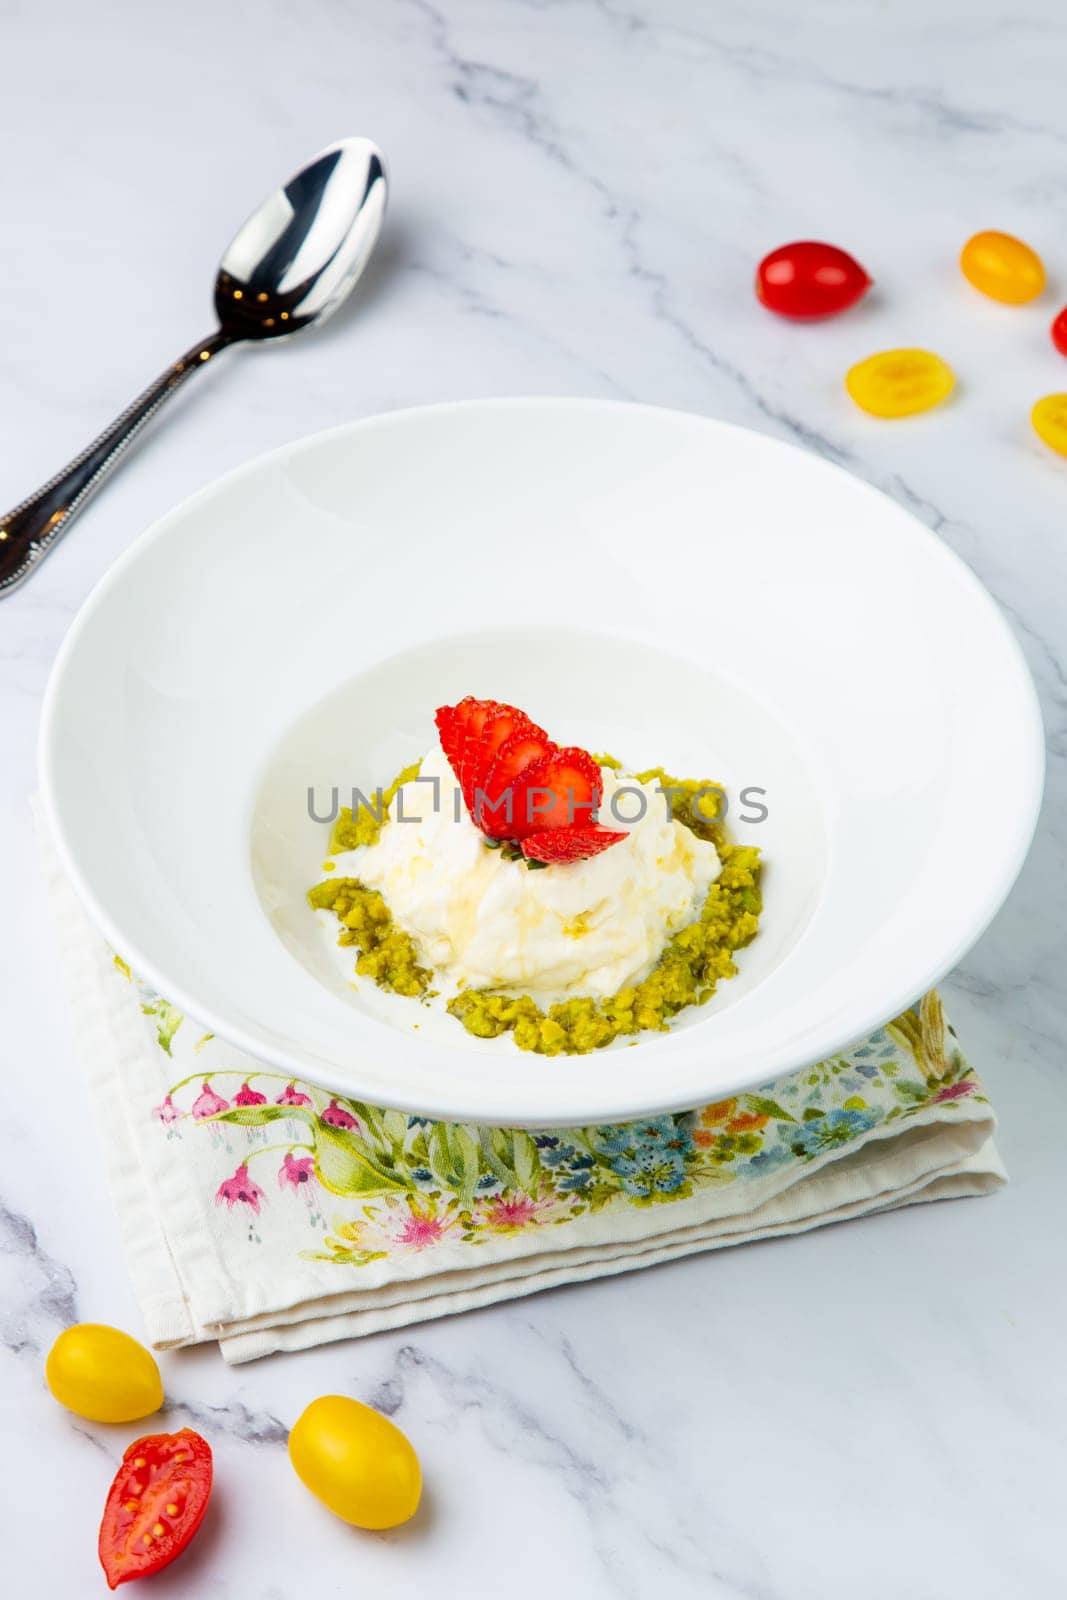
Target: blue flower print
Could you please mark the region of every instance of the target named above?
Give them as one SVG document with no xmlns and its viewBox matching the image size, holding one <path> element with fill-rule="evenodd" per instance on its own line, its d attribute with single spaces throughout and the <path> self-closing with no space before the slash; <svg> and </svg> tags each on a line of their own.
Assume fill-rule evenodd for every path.
<svg viewBox="0 0 1067 1600">
<path fill-rule="evenodd" d="M 880 1115 L 867 1110 L 835 1108 L 825 1114 L 791 1128 L 787 1136 L 789 1147 L 794 1155 L 809 1159 L 831 1148 L 839 1148 L 874 1127 L 880 1119 Z"/>
</svg>

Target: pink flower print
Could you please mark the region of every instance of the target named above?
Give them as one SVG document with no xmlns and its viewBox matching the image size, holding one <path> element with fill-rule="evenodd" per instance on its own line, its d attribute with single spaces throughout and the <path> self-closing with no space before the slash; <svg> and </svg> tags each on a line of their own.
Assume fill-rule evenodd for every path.
<svg viewBox="0 0 1067 1600">
<path fill-rule="evenodd" d="M 153 1108 L 152 1115 L 160 1120 L 164 1125 L 168 1126 L 181 1117 L 182 1113 L 172 1100 L 172 1096 L 168 1093 L 160 1104 Z"/>
<path fill-rule="evenodd" d="M 464 1218 L 453 1206 L 440 1205 L 432 1199 L 407 1195 L 399 1205 L 389 1211 L 368 1206 L 359 1218 L 335 1223 L 337 1237 L 327 1237 L 324 1241 L 329 1254 L 318 1259 L 348 1261 L 369 1253 L 372 1258 L 402 1251 L 419 1251 L 434 1246 L 464 1228 Z"/>
<path fill-rule="evenodd" d="M 191 1108 L 191 1114 L 195 1120 L 200 1120 L 213 1116 L 229 1109 L 228 1102 L 217 1094 L 211 1089 L 209 1080 L 205 1079 L 200 1093 L 194 1101 Z"/>
<path fill-rule="evenodd" d="M 483 1213 L 484 1223 L 495 1231 L 507 1232 L 520 1230 L 535 1223 L 540 1210 L 544 1209 L 543 1203 L 539 1203 L 528 1195 L 517 1194 L 509 1196 L 505 1195 L 493 1199 L 486 1204 Z"/>
<path fill-rule="evenodd" d="M 242 1107 L 247 1106 L 256 1106 L 266 1104 L 267 1099 L 266 1095 L 252 1089 L 246 1079 L 233 1100 L 234 1106 Z"/>
<path fill-rule="evenodd" d="M 281 1105 L 304 1106 L 311 1107 L 313 1103 L 309 1096 L 295 1088 L 295 1083 L 291 1080 L 283 1091 L 277 1098 L 275 1103 Z"/>
<path fill-rule="evenodd" d="M 409 1201 L 409 1214 L 393 1236 L 393 1243 L 397 1246 L 418 1251 L 436 1245 L 454 1226 L 452 1219 L 437 1216 L 431 1211 L 423 1211 Z"/>
<path fill-rule="evenodd" d="M 332 1127 L 351 1130 L 358 1129 L 360 1125 L 355 1117 L 337 1104 L 336 1099 L 331 1099 L 329 1105 L 321 1112 L 320 1117 L 322 1122 Z"/>
<path fill-rule="evenodd" d="M 976 1086 L 973 1079 L 965 1079 L 953 1084 L 944 1086 L 934 1097 L 933 1103 L 937 1103 L 955 1100 L 968 1096 L 974 1092 Z"/>
<path fill-rule="evenodd" d="M 222 1181 L 214 1199 L 217 1206 L 225 1202 L 231 1211 L 237 1204 L 248 1204 L 257 1215 L 260 1209 L 260 1201 L 266 1198 L 264 1190 L 256 1183 L 250 1177 L 247 1163 L 242 1163 L 230 1179 Z"/>
<path fill-rule="evenodd" d="M 278 1172 L 278 1184 L 283 1190 L 287 1185 L 297 1192 L 304 1185 L 311 1183 L 315 1176 L 313 1156 L 295 1157 L 291 1151 L 286 1153 L 284 1160 Z"/>
</svg>

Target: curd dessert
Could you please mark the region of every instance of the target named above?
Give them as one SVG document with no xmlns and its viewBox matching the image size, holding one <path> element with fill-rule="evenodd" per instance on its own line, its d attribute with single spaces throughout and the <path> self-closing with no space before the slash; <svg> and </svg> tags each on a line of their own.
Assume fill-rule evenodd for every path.
<svg viewBox="0 0 1067 1600">
<path fill-rule="evenodd" d="M 707 1000 L 719 979 L 734 975 L 733 952 L 755 936 L 760 908 L 758 850 L 730 845 L 717 819 L 721 792 L 714 785 L 670 779 L 661 770 L 626 775 L 615 761 L 574 747 L 560 748 L 517 707 L 470 699 L 436 713 L 440 743 L 398 777 L 374 810 L 369 804 L 341 814 L 330 842 L 332 874 L 310 892 L 312 907 L 341 919 L 340 944 L 357 947 L 356 973 L 417 1001 L 441 1003 L 470 1033 L 487 1038 L 510 1032 L 517 1046 L 547 1054 L 587 1051 L 648 1029 L 662 1029 L 681 1008 Z"/>
</svg>

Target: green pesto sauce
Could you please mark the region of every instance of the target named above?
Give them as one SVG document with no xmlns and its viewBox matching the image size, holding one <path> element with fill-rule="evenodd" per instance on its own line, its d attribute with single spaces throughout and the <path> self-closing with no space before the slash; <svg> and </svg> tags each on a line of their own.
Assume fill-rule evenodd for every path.
<svg viewBox="0 0 1067 1600">
<path fill-rule="evenodd" d="M 403 769 L 383 793 L 380 805 L 375 796 L 368 797 L 371 803 L 365 806 L 361 805 L 355 815 L 350 807 L 342 808 L 332 830 L 327 854 L 331 856 L 346 851 L 376 843 L 390 805 L 400 787 L 418 776 L 421 769 L 421 759 Z"/>
<path fill-rule="evenodd" d="M 721 876 L 710 888 L 699 917 L 670 938 L 654 968 L 642 982 L 604 1000 L 578 998 L 556 1003 L 544 1011 L 530 997 L 489 990 L 465 990 L 453 998 L 446 1008 L 473 1036 L 490 1039 L 510 1031 L 518 1048 L 546 1055 L 591 1052 L 623 1036 L 667 1029 L 670 1019 L 687 1006 L 706 1003 L 720 980 L 735 975 L 734 953 L 755 938 L 761 909 L 759 849 L 730 844 L 718 816 L 721 807 L 717 795 L 698 792 L 717 787 L 706 781 L 676 779 L 657 767 L 634 775 L 638 782 L 656 782 L 670 792 L 672 817 L 697 835 L 716 844 L 722 863 Z M 312 907 L 332 909 L 343 923 L 338 943 L 360 947 L 355 969 L 388 990 L 418 998 L 427 993 L 434 974 L 418 964 L 415 942 L 395 924 L 381 895 L 352 878 L 321 882 L 308 895 Z M 362 807 L 357 817 L 343 810 L 330 839 L 330 854 L 375 842 L 383 824 Z M 417 775 L 419 763 L 403 770 L 383 796 L 383 814 L 400 785 Z M 599 754 L 597 763 L 621 771 L 620 762 Z"/>
<path fill-rule="evenodd" d="M 313 909 L 328 909 L 336 914 L 342 925 L 338 941 L 340 946 L 357 946 L 359 951 L 355 966 L 356 973 L 372 978 L 380 986 L 406 996 L 420 997 L 428 990 L 432 977 L 431 971 L 419 965 L 416 946 L 410 936 L 396 925 L 381 894 L 351 877 L 325 880 L 310 891 L 308 898 Z"/>
<path fill-rule="evenodd" d="M 510 1030 L 519 1048 L 543 1054 L 585 1053 L 608 1045 L 621 1036 L 666 1029 L 669 1019 L 686 1006 L 705 1003 L 721 980 L 737 973 L 732 954 L 755 937 L 761 907 L 758 850 L 752 847 L 720 846 L 724 870 L 709 890 L 699 918 L 672 936 L 647 979 L 606 999 L 578 998 L 556 1003 L 545 1012 L 530 998 L 489 991 L 464 991 L 449 1002 L 448 1009 L 474 1036 L 490 1038 Z"/>
<path fill-rule="evenodd" d="M 409 935 L 396 925 L 382 895 L 353 878 L 331 878 L 319 884 L 309 892 L 308 899 L 312 908 L 333 910 L 341 924 L 338 945 L 359 947 L 355 971 L 374 980 L 381 987 L 409 997 L 422 997 L 429 988 L 433 973 L 418 964 L 417 947 Z M 331 832 L 328 850 L 330 856 L 377 842 L 390 804 L 401 786 L 419 775 L 421 759 L 403 769 L 383 793 L 380 805 L 371 797 L 373 806 L 360 806 L 356 815 L 350 807 L 342 808 Z M 324 871 L 335 871 L 335 862 L 325 861 Z"/>
</svg>

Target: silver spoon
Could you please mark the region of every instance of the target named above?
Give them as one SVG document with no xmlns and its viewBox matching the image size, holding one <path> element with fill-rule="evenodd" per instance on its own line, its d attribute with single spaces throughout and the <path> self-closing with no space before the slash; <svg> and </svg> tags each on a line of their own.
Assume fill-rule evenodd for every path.
<svg viewBox="0 0 1067 1600">
<path fill-rule="evenodd" d="M 321 151 L 248 219 L 225 252 L 215 282 L 215 307 L 220 327 L 171 366 L 104 432 L 44 486 L 0 520 L 0 598 L 14 590 L 34 572 L 160 405 L 216 354 L 236 342 L 282 339 L 325 319 L 341 304 L 357 282 L 378 238 L 385 210 L 387 186 L 381 153 L 369 139 L 345 138 Z"/>
</svg>

